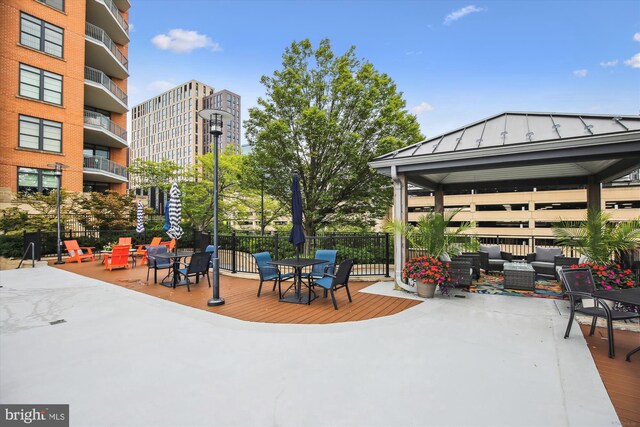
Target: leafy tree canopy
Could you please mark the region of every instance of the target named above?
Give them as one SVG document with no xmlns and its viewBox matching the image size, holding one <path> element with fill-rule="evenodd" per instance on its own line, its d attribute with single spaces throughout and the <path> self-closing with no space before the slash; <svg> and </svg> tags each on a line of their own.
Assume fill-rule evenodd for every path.
<svg viewBox="0 0 640 427">
<path fill-rule="evenodd" d="M 128 170 L 136 184 L 136 186 L 145 190 L 155 187 L 159 188 L 166 192 L 170 189 L 172 182 L 176 180 L 184 172 L 182 168 L 174 162 L 169 160 L 164 159 L 159 162 L 144 160 L 137 158 L 131 162 Z"/>
<path fill-rule="evenodd" d="M 253 150 L 247 162 L 254 181 L 269 173 L 269 194 L 285 206 L 290 206 L 290 184 L 294 170 L 300 173 L 304 208 L 304 224 L 306 232 L 310 234 L 330 224 L 372 224 L 375 219 L 383 216 L 390 205 L 392 190 L 389 180 L 370 169 L 367 163 L 377 156 L 423 139 L 415 117 L 406 111 L 406 104 L 392 79 L 387 75 L 376 70 L 371 63 L 356 58 L 354 46 L 341 56 L 335 56 L 328 39 L 322 40 L 316 50 L 308 39 L 292 43 L 283 54 L 282 69 L 260 79 L 266 90 L 265 98 L 258 98 L 258 107 L 249 109 L 249 118 L 245 123 L 247 138 Z"/>
</svg>

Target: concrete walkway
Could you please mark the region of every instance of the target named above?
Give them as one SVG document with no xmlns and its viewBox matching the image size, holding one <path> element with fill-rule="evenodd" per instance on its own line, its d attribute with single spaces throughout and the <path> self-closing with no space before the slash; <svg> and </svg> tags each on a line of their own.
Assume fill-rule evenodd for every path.
<svg viewBox="0 0 640 427">
<path fill-rule="evenodd" d="M 360 322 L 325 325 L 287 325 L 248 323 L 180 305 L 50 267 L 0 272 L 0 402 L 5 403 L 69 403 L 71 425 L 86 426 L 269 426 L 353 426 L 470 425 L 503 426 L 620 425 L 577 325 L 568 341 L 562 338 L 566 324 L 565 301 L 470 294 L 467 298 L 437 298 L 393 316 Z"/>
</svg>

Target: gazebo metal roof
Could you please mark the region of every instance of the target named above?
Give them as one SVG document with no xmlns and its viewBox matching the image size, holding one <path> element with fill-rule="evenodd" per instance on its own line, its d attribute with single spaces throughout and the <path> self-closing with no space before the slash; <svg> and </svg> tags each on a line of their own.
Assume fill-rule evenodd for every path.
<svg viewBox="0 0 640 427">
<path fill-rule="evenodd" d="M 499 188 L 530 184 L 534 181 L 541 184 L 576 184 L 585 183 L 590 179 L 605 182 L 618 178 L 640 167 L 640 117 L 584 114 L 505 112 L 378 157 L 369 164 L 380 173 L 391 176 L 391 168 L 396 167 L 396 173 L 404 173 L 410 183 L 429 189 L 444 188 L 471 188 L 481 186 Z"/>
</svg>

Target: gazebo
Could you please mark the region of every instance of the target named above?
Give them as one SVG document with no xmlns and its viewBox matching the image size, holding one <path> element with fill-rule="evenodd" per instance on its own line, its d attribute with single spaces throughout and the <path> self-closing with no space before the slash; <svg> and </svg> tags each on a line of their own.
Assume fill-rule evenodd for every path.
<svg viewBox="0 0 640 427">
<path fill-rule="evenodd" d="M 610 182 L 640 168 L 640 116 L 621 116 L 584 114 L 505 112 L 375 158 L 369 165 L 379 173 L 391 177 L 394 187 L 394 218 L 407 222 L 408 183 L 434 192 L 435 211 L 444 212 L 444 191 L 489 188 L 497 190 L 524 186 L 584 185 L 587 190 L 587 208 L 601 209 L 601 184 Z M 405 241 L 401 236 L 395 236 L 394 251 L 396 281 L 400 277 L 406 254 Z"/>
</svg>

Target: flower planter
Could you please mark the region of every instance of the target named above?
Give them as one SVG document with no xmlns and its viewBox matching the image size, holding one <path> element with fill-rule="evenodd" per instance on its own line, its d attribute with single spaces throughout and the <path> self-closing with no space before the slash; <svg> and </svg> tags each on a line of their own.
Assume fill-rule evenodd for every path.
<svg viewBox="0 0 640 427">
<path fill-rule="evenodd" d="M 418 296 L 425 298 L 433 298 L 435 294 L 436 286 L 438 285 L 433 284 L 425 283 L 421 281 L 417 281 L 416 285 L 417 289 L 417 292 Z"/>
</svg>

